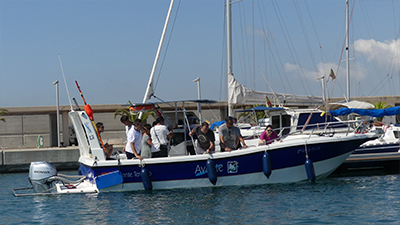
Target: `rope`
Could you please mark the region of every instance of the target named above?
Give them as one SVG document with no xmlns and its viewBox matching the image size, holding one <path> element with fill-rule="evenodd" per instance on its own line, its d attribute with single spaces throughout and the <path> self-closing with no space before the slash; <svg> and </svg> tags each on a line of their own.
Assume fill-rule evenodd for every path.
<svg viewBox="0 0 400 225">
<path fill-rule="evenodd" d="M 307 141 L 305 141 L 305 147 L 306 159 L 308 159 L 309 158 L 308 154 L 307 145 Z"/>
</svg>

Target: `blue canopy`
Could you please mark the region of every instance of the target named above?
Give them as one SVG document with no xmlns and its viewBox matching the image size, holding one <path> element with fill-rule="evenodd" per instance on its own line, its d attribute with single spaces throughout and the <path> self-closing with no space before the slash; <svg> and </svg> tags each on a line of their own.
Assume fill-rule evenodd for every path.
<svg viewBox="0 0 400 225">
<path fill-rule="evenodd" d="M 395 106 L 397 107 L 392 107 L 384 109 L 366 109 L 346 108 L 342 108 L 335 110 L 330 111 L 328 112 L 334 116 L 348 115 L 349 114 L 354 113 L 358 114 L 362 116 L 370 116 L 379 118 L 384 116 L 388 116 L 399 115 L 400 113 L 400 106 Z"/>
<path fill-rule="evenodd" d="M 234 112 L 247 112 L 258 111 L 273 110 L 284 110 L 284 108 L 280 107 L 269 107 L 261 106 L 257 106 L 255 107 L 250 109 L 238 110 Z"/>
<path fill-rule="evenodd" d="M 213 122 L 215 123 L 211 124 L 210 129 L 213 130 L 214 130 L 215 125 L 216 126 L 220 126 L 226 122 L 224 121 L 216 121 L 218 122 Z"/>
</svg>

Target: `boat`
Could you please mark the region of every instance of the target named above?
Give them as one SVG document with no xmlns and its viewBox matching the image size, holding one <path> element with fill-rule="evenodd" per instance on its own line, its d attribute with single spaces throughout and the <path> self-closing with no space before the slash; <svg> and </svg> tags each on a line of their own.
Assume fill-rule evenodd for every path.
<svg viewBox="0 0 400 225">
<path fill-rule="evenodd" d="M 128 160 L 122 156 L 114 160 L 106 160 L 98 138 L 94 133 L 94 127 L 85 111 L 74 111 L 69 113 L 70 118 L 75 127 L 79 144 L 80 157 L 79 159 L 80 167 L 79 171 L 81 175 L 85 175 L 92 184 L 98 187 L 99 191 L 127 191 L 153 189 L 185 188 L 257 184 L 288 183 L 318 179 L 326 177 L 332 172 L 361 144 L 376 137 L 376 133 L 362 133 L 348 132 L 340 134 L 328 135 L 315 131 L 306 135 L 288 135 L 279 142 L 264 146 L 251 146 L 245 149 L 229 152 L 218 152 L 213 154 L 195 155 L 177 154 L 162 158 L 153 158 L 141 160 L 136 159 Z M 108 181 L 116 179 L 115 177 L 119 177 L 119 185 Z M 177 148 L 182 148 L 187 142 L 182 142 Z M 314 165 L 309 168 L 312 172 L 307 173 L 308 165 Z"/>
<path fill-rule="evenodd" d="M 30 178 L 35 194 L 58 194 L 152 190 L 180 188 L 219 187 L 225 186 L 248 185 L 270 184 L 314 181 L 328 176 L 359 146 L 364 142 L 377 138 L 376 134 L 371 132 L 363 132 L 357 133 L 347 128 L 342 132 L 328 133 L 326 124 L 320 124 L 305 134 L 302 130 L 290 131 L 280 137 L 280 141 L 261 146 L 249 142 L 248 147 L 229 152 L 216 152 L 211 154 L 193 155 L 187 155 L 187 146 L 186 135 L 183 135 L 183 140 L 174 142 L 167 157 L 143 159 L 127 159 L 124 153 L 115 155 L 113 159 L 106 159 L 102 144 L 94 124 L 93 117 L 85 102 L 85 110 L 71 110 L 68 115 L 74 127 L 79 149 L 80 156 L 78 161 L 80 165 L 78 181 L 71 182 L 60 178 L 56 170 L 50 163 L 31 162 Z M 157 103 L 147 103 L 131 104 L 131 110 L 159 110 Z M 368 124 L 359 123 L 359 121 L 346 121 L 347 124 L 358 123 L 357 130 L 365 130 Z M 145 98 L 152 95 L 152 83 L 150 79 Z M 184 106 L 179 110 L 186 118 L 186 111 Z M 190 125 L 185 118 L 183 130 Z M 229 0 L 226 9 L 230 10 L 231 4 Z M 231 70 L 228 76 L 233 76 Z M 228 10 L 227 15 L 231 15 Z"/>
<path fill-rule="evenodd" d="M 376 132 L 379 138 L 367 142 L 362 144 L 359 148 L 357 148 L 353 154 L 356 155 L 368 154 L 387 153 L 400 153 L 400 144 L 399 140 L 400 128 L 400 124 L 384 124 L 382 125 L 374 125 L 371 129 L 372 132 Z"/>
<path fill-rule="evenodd" d="M 400 131 L 400 124 L 384 124 L 381 122 L 371 122 L 371 125 L 369 129 L 370 132 L 375 132 L 378 137 L 377 139 L 368 141 L 364 143 L 357 148 L 355 150 L 338 170 L 339 173 L 342 174 L 350 170 L 378 170 L 382 169 L 389 171 L 396 170 L 400 156 L 400 143 L 399 139 Z M 374 121 L 373 117 L 379 118 L 385 116 L 400 115 L 400 106 L 383 109 L 365 109 L 345 108 L 329 111 L 330 114 L 337 116 L 342 116 L 351 114 L 355 114 L 358 116 L 367 116 L 369 120 Z"/>
</svg>

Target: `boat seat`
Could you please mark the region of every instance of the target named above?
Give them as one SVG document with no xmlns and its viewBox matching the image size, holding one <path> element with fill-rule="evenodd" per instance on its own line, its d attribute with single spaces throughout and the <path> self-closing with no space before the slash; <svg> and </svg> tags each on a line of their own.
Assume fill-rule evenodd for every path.
<svg viewBox="0 0 400 225">
<path fill-rule="evenodd" d="M 175 146 L 171 146 L 170 151 L 169 149 L 169 154 L 167 155 L 172 156 L 180 156 L 187 155 L 186 144 L 186 142 L 181 142 L 181 143 Z"/>
</svg>

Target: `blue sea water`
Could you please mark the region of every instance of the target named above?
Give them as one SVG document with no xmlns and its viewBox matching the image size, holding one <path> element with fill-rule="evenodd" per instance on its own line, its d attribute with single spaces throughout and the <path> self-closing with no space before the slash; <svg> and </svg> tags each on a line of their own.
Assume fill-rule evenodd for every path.
<svg viewBox="0 0 400 225">
<path fill-rule="evenodd" d="M 15 173 L 11 174 L 0 174 L 0 224 L 292 224 L 296 223 L 311 224 L 400 224 L 400 175 L 365 176 L 329 178 L 312 183 L 307 182 L 294 184 L 201 188 L 130 192 L 47 196 L 13 197 L 11 189 L 29 186 L 28 173 Z"/>
</svg>

